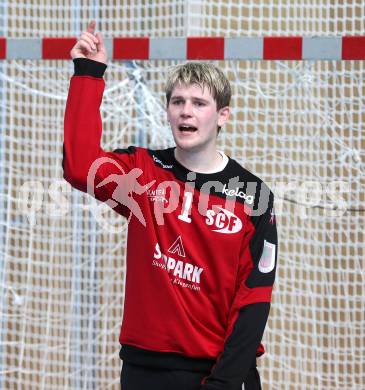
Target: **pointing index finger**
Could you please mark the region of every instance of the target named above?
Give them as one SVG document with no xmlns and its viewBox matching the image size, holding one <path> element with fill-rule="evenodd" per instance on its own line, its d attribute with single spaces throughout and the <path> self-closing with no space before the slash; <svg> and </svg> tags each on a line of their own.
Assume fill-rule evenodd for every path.
<svg viewBox="0 0 365 390">
<path fill-rule="evenodd" d="M 94 32 L 96 23 L 95 20 L 92 20 L 89 24 L 87 29 L 87 33 L 88 32 L 93 34 Z"/>
</svg>

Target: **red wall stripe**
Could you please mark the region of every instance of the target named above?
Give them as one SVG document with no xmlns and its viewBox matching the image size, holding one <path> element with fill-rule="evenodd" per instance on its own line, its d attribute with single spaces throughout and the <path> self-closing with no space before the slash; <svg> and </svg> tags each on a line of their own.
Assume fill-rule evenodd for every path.
<svg viewBox="0 0 365 390">
<path fill-rule="evenodd" d="M 264 60 L 302 60 L 302 37 L 264 37 Z"/>
<path fill-rule="evenodd" d="M 187 59 L 196 59 L 207 60 L 224 59 L 224 37 L 187 37 Z"/>
<path fill-rule="evenodd" d="M 302 60 L 302 37 L 264 37 L 264 47 L 263 60 Z M 213 60 L 224 60 L 224 55 L 225 37 L 186 37 L 187 45 L 186 59 Z M 149 59 L 149 37 L 123 37 L 113 39 L 113 44 L 114 48 L 113 59 L 119 60 L 144 59 Z M 68 37 L 42 38 L 42 59 L 70 60 L 70 51 L 76 42 L 78 38 Z M 365 60 L 365 36 L 346 36 L 342 38 L 342 60 Z M 7 52 L 7 37 L 0 37 L 0 60 L 6 60 L 9 55 Z"/>
<path fill-rule="evenodd" d="M 0 59 L 6 59 L 6 38 L 4 37 L 0 37 Z"/>
<path fill-rule="evenodd" d="M 149 59 L 149 37 L 133 37 L 131 38 L 123 37 L 121 38 L 114 38 L 113 43 L 113 59 L 119 59 L 123 60 L 134 59 Z"/>
<path fill-rule="evenodd" d="M 76 44 L 77 40 L 76 38 L 42 38 L 42 59 L 71 59 L 70 55 L 70 51 L 75 44 Z"/>
<path fill-rule="evenodd" d="M 342 59 L 345 60 L 364 60 L 365 58 L 365 37 L 363 36 L 355 36 L 351 37 L 347 36 L 349 37 L 343 37 L 342 42 Z"/>
</svg>

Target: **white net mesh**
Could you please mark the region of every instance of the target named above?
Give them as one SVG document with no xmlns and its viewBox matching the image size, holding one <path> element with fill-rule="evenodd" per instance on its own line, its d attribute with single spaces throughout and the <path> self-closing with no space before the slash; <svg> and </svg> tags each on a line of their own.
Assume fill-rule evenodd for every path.
<svg viewBox="0 0 365 390">
<path fill-rule="evenodd" d="M 259 364 L 264 389 L 356 390 L 365 388 L 365 311 L 364 276 L 365 142 L 362 129 L 364 118 L 364 62 L 249 62 L 227 61 L 218 63 L 231 79 L 234 92 L 232 121 L 220 134 L 220 147 L 270 184 L 276 194 L 280 245 L 278 273 L 270 319 L 263 339 L 268 351 Z M 73 70 L 71 61 L 1 61 L 0 63 L 0 344 L 0 389 L 119 389 L 118 337 L 123 307 L 125 239 L 126 223 L 111 212 L 106 213 L 107 228 L 96 221 L 87 196 L 69 187 L 62 179 L 63 115 L 69 80 Z M 262 1 L 260 6 L 251 1 L 106 1 L 101 5 L 86 1 L 56 3 L 49 1 L 27 3 L 3 1 L 0 6 L 0 34 L 9 37 L 78 36 L 92 17 L 98 21 L 98 28 L 105 37 L 134 35 L 163 36 L 203 35 L 246 36 L 281 35 L 365 35 L 364 1 L 296 1 Z M 102 113 L 104 127 L 102 145 L 107 150 L 132 144 L 166 147 L 172 142 L 165 118 L 162 87 L 166 70 L 174 61 L 109 62 Z M 110 227 L 113 222 L 118 229 L 115 234 Z"/>
</svg>

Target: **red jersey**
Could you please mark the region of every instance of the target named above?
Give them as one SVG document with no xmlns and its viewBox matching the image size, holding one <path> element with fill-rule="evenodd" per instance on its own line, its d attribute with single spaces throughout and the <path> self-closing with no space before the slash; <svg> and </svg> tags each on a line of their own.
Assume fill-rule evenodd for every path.
<svg viewBox="0 0 365 390">
<path fill-rule="evenodd" d="M 78 58 L 75 62 L 75 74 L 71 80 L 65 116 L 64 151 L 64 178 L 74 187 L 110 204 L 116 211 L 129 219 L 128 231 L 124 312 L 119 341 L 129 351 L 147 351 L 215 362 L 212 372 L 225 377 L 236 374 L 224 368 L 224 360 L 247 360 L 263 353 L 261 337 L 266 323 L 275 275 L 277 254 L 277 241 L 276 224 L 273 209 L 273 194 L 262 181 L 229 157 L 225 166 L 218 172 L 206 174 L 191 172 L 176 160 L 173 148 L 156 150 L 132 146 L 107 152 L 100 147 L 102 128 L 100 109 L 105 83 L 100 74 L 101 63 Z M 242 352 L 233 351 L 241 345 Z M 206 389 L 210 388 L 208 379 Z M 128 360 L 128 353 L 123 357 Z"/>
</svg>

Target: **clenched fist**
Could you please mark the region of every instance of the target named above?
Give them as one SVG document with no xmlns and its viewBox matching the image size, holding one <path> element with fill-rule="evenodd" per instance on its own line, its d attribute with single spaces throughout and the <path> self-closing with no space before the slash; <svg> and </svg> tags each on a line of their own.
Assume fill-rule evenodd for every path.
<svg viewBox="0 0 365 390">
<path fill-rule="evenodd" d="M 80 38 L 70 52 L 71 59 L 78 58 L 86 58 L 107 64 L 107 53 L 102 36 L 99 32 L 94 35 L 94 32 L 96 23 L 94 20 L 89 23 L 87 30 L 81 34 Z"/>
</svg>

